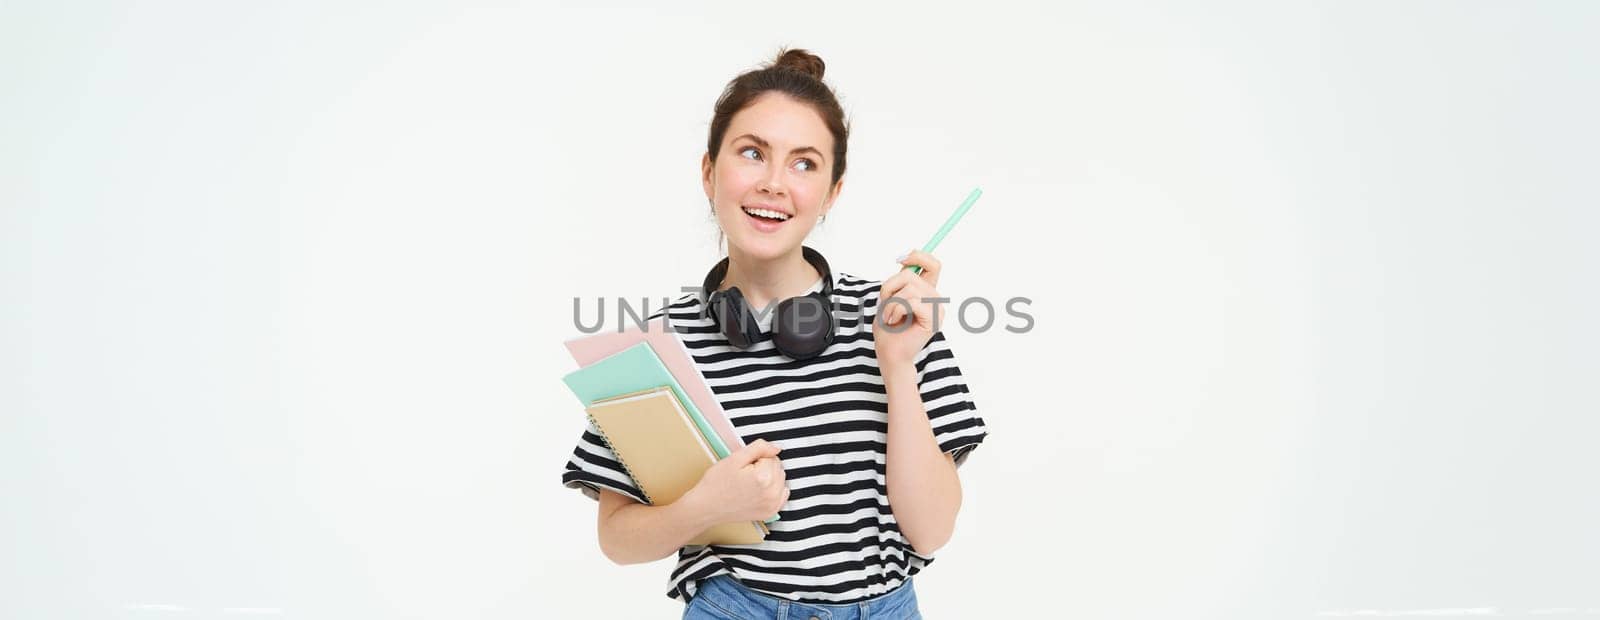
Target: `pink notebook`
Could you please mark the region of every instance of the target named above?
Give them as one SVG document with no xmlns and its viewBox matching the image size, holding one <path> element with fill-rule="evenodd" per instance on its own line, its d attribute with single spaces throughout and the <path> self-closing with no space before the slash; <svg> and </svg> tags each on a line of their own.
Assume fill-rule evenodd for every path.
<svg viewBox="0 0 1600 620">
<path fill-rule="evenodd" d="M 731 451 L 735 451 L 746 446 L 734 429 L 683 343 L 665 322 L 664 316 L 646 323 L 642 332 L 637 325 L 621 332 L 609 331 L 566 341 L 564 344 L 575 361 L 581 366 L 585 366 L 643 341 L 647 342 L 701 414 Z"/>
</svg>

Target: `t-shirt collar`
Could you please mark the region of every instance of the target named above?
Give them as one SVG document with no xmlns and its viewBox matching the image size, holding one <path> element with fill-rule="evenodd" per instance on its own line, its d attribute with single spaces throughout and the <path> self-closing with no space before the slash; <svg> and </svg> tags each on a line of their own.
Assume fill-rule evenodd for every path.
<svg viewBox="0 0 1600 620">
<path fill-rule="evenodd" d="M 761 332 L 766 333 L 770 332 L 772 316 L 776 313 L 777 302 L 773 302 L 771 308 L 764 314 L 758 312 L 759 308 L 751 308 L 750 311 L 755 318 L 758 326 Z M 803 296 L 823 289 L 823 278 L 819 276 L 819 278 L 804 292 L 799 296 Z"/>
</svg>

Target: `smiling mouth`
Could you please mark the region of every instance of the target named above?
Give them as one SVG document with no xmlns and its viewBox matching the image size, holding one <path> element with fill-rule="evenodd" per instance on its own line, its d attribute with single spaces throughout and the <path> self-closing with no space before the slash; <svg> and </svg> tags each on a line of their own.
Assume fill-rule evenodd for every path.
<svg viewBox="0 0 1600 620">
<path fill-rule="evenodd" d="M 759 220 L 777 223 L 783 222 L 789 220 L 790 216 L 777 211 L 757 208 L 742 207 L 742 210 L 748 215 Z"/>
</svg>

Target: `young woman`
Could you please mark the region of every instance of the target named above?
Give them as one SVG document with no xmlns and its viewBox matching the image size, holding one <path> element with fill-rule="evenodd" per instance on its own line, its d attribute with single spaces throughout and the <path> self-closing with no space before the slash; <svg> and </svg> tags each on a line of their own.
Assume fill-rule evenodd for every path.
<svg viewBox="0 0 1600 620">
<path fill-rule="evenodd" d="M 599 500 L 598 535 L 603 553 L 619 564 L 649 562 L 677 553 L 668 596 L 687 603 L 684 618 L 920 618 L 911 580 L 951 536 L 962 495 L 957 469 L 987 434 L 942 332 L 933 331 L 940 263 L 934 256 L 914 250 L 899 259 L 904 267 L 921 266 L 920 275 L 905 268 L 879 283 L 831 271 L 820 253 L 801 244 L 832 207 L 843 185 L 848 129 L 835 95 L 822 81 L 824 62 L 804 50 L 788 50 L 769 65 L 732 79 L 715 106 L 700 179 L 727 244 L 727 255 L 708 273 L 703 293 L 683 295 L 664 311 L 747 446 L 710 468 L 693 489 L 671 505 L 649 506 L 593 427 L 583 434 L 563 474 L 563 483 Z M 705 528 L 724 522 L 760 520 L 779 515 L 761 544 L 687 546 Z"/>
</svg>

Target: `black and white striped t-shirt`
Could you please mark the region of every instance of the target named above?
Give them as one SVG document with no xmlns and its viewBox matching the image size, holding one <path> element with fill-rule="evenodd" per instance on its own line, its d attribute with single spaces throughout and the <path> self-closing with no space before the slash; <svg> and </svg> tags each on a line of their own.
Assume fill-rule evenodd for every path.
<svg viewBox="0 0 1600 620">
<path fill-rule="evenodd" d="M 703 314 L 703 299 L 695 292 L 680 297 L 664 310 L 744 442 L 765 439 L 779 447 L 790 495 L 764 541 L 755 545 L 687 546 L 680 548 L 667 595 L 683 602 L 692 598 L 700 580 L 727 572 L 753 590 L 794 601 L 837 604 L 855 602 L 892 590 L 934 560 L 915 553 L 900 532 L 886 495 L 887 399 L 874 348 L 872 328 L 881 282 L 855 278 L 842 272 L 837 275 L 838 332 L 834 341 L 819 357 L 802 361 L 789 360 L 765 340 L 747 350 L 734 349 Z M 953 454 L 959 466 L 988 434 L 942 331 L 934 334 L 915 361 L 921 395 L 940 449 Z M 592 425 L 584 431 L 562 475 L 563 484 L 596 499 L 599 486 L 645 501 Z"/>
</svg>

